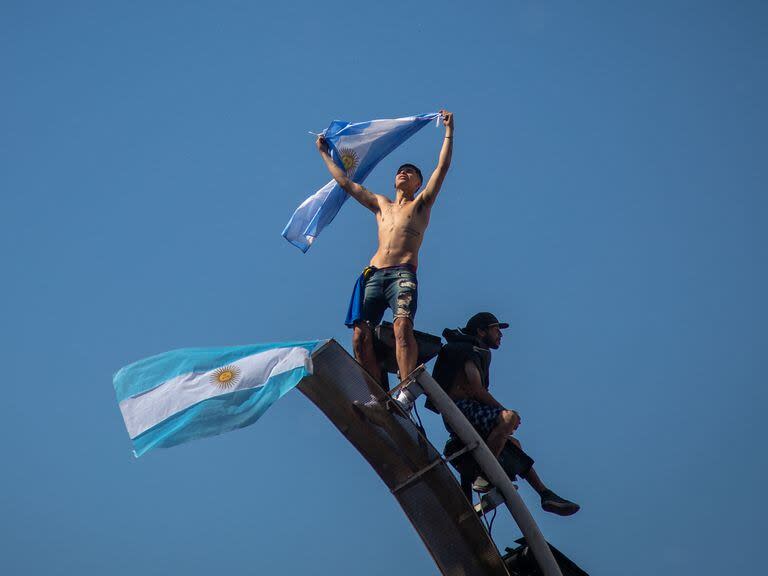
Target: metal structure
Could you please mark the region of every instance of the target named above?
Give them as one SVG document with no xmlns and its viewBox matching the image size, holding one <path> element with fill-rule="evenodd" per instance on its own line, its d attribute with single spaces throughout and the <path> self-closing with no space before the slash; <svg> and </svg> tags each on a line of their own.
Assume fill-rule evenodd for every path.
<svg viewBox="0 0 768 576">
<path fill-rule="evenodd" d="M 466 446 L 470 446 L 475 460 L 487 479 L 503 496 L 509 510 L 528 542 L 544 576 L 562 576 L 560 569 L 534 519 L 518 494 L 515 486 L 497 459 L 477 432 L 466 419 L 458 408 L 436 381 L 428 374 L 422 365 L 411 374 L 404 385 L 414 388 L 414 382 L 426 393 L 439 412 Z M 412 395 L 416 397 L 419 390 L 412 390 Z"/>
<path fill-rule="evenodd" d="M 331 421 L 368 461 L 398 501 L 444 576 L 507 576 L 530 573 L 511 568 L 511 561 L 522 557 L 522 553 L 502 557 L 478 515 L 481 506 L 488 508 L 496 503 L 479 504 L 477 510 L 465 495 L 448 466 L 448 460 L 470 453 L 503 499 L 523 533 L 543 576 L 562 576 L 562 572 L 529 512 L 516 492 L 516 488 L 481 438 L 441 388 L 421 366 L 410 375 L 399 388 L 407 386 L 414 396 L 425 392 L 467 446 L 446 460 L 402 409 L 352 357 L 335 340 L 330 340 L 312 353 L 313 373 L 302 380 L 298 387 Z"/>
<path fill-rule="evenodd" d="M 510 576 L 498 550 L 456 482 L 454 477 L 441 455 L 419 431 L 410 419 L 389 397 L 369 374 L 335 341 L 331 340 L 312 354 L 313 374 L 299 383 L 299 388 L 332 422 L 369 462 L 398 501 L 438 566 L 443 575 L 486 576 Z"/>
<path fill-rule="evenodd" d="M 503 558 L 507 566 L 511 573 L 522 576 L 530 575 L 537 576 L 540 574 L 536 561 L 525 538 L 521 538 L 515 541 L 519 546 L 514 549 L 507 547 Z M 580 568 L 555 547 L 550 544 L 549 547 L 559 566 L 564 576 L 589 576 L 585 571 Z"/>
</svg>

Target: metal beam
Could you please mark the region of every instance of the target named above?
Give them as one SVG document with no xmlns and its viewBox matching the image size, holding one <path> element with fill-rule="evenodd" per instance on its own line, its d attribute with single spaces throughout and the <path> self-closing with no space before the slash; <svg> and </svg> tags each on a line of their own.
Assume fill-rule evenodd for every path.
<svg viewBox="0 0 768 576">
<path fill-rule="evenodd" d="M 502 495 L 512 516 L 525 537 L 544 576 L 563 576 L 546 541 L 532 516 L 517 492 L 516 488 L 496 458 L 474 428 L 443 389 L 421 365 L 407 378 L 416 382 L 428 396 L 439 412 L 465 445 L 477 444 L 472 454 L 486 478 Z"/>
<path fill-rule="evenodd" d="M 302 380 L 297 388 L 322 411 L 369 463 L 396 499 L 444 576 L 511 576 L 495 544 L 463 493 L 443 457 L 394 400 L 389 398 L 373 378 L 336 342 L 332 340 L 312 354 L 313 372 Z"/>
</svg>

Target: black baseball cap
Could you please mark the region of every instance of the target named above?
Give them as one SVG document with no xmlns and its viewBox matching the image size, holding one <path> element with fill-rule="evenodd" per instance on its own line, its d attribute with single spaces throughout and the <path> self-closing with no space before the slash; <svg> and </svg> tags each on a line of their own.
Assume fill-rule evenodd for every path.
<svg viewBox="0 0 768 576">
<path fill-rule="evenodd" d="M 416 166 L 410 163 L 407 163 L 403 164 L 397 169 L 396 174 L 400 172 L 403 168 L 410 168 L 414 170 L 418 176 L 421 182 L 423 183 L 423 177 L 421 172 L 419 168 Z"/>
<path fill-rule="evenodd" d="M 505 329 L 509 327 L 509 323 L 500 322 L 496 317 L 496 316 L 489 312 L 479 312 L 469 319 L 463 331 L 470 334 L 474 333 L 477 329 L 484 329 L 496 325 L 501 329 Z"/>
</svg>

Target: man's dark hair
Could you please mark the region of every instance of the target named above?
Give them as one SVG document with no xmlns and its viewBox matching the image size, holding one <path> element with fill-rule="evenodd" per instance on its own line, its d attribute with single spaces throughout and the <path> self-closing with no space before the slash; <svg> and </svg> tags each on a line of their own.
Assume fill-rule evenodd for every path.
<svg viewBox="0 0 768 576">
<path fill-rule="evenodd" d="M 409 163 L 404 163 L 406 164 L 402 164 L 397 170 L 396 173 L 398 173 L 404 168 L 409 168 L 413 169 L 416 173 L 420 180 L 420 183 L 423 183 L 423 177 L 421 172 L 419 168 L 413 164 Z"/>
</svg>

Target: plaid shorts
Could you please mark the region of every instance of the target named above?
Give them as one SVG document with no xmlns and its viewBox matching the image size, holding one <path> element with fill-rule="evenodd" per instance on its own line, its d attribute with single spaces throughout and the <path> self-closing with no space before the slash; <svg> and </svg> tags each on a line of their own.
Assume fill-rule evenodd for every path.
<svg viewBox="0 0 768 576">
<path fill-rule="evenodd" d="M 504 410 L 501 408 L 490 406 L 471 399 L 460 399 L 455 401 L 455 404 L 484 440 L 488 437 L 490 433 L 496 426 L 499 420 L 499 414 Z M 456 435 L 445 423 L 449 431 L 453 437 Z"/>
</svg>

